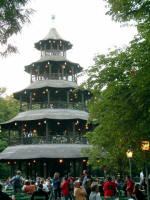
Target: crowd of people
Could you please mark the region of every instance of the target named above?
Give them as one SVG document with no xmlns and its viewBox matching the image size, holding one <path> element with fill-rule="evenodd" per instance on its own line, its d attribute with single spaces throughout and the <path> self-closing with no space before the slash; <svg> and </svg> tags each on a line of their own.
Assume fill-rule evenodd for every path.
<svg viewBox="0 0 150 200">
<path fill-rule="evenodd" d="M 49 177 L 47 179 L 39 177 L 34 181 L 32 180 L 27 180 L 22 177 L 21 171 L 17 171 L 16 177 L 8 178 L 4 186 L 0 185 L 0 199 L 7 200 L 14 200 L 10 197 L 3 191 L 3 186 L 6 192 L 7 189 L 12 187 L 14 192 L 14 197 L 16 193 L 23 192 L 31 195 L 31 200 L 34 200 L 34 196 L 45 196 L 46 200 L 52 199 L 53 200 L 57 200 L 62 198 L 65 200 L 101 200 L 104 195 L 105 199 L 114 200 L 118 196 L 125 195 L 128 199 L 145 200 L 145 196 L 143 192 L 146 190 L 146 186 L 142 183 L 135 183 L 131 180 L 129 176 L 126 176 L 126 180 L 122 181 L 123 180 L 113 178 L 109 176 L 104 180 L 94 179 L 90 176 L 88 174 L 86 170 L 84 170 L 82 176 L 78 178 L 74 178 L 71 174 L 68 174 L 61 179 L 58 172 L 54 173 L 53 178 Z"/>
</svg>

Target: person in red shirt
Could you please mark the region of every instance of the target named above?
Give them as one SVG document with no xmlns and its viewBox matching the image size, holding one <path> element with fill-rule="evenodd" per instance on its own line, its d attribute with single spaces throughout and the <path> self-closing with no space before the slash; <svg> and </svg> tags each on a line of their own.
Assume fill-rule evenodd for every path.
<svg viewBox="0 0 150 200">
<path fill-rule="evenodd" d="M 118 184 L 114 182 L 112 182 L 112 178 L 110 177 L 109 176 L 107 180 L 109 181 L 105 182 L 103 189 L 104 189 L 104 193 L 105 199 L 114 200 L 115 200 L 115 196 L 116 186 L 117 188 Z"/>
<path fill-rule="evenodd" d="M 67 177 L 64 177 L 64 179 L 61 186 L 60 187 L 61 191 L 62 189 L 62 194 L 65 200 L 68 200 L 69 194 L 69 182 Z"/>
<path fill-rule="evenodd" d="M 127 196 L 129 198 L 131 198 L 133 194 L 134 188 L 134 183 L 130 178 L 130 176 L 126 176 L 126 182 L 127 188 L 126 186 Z"/>
</svg>

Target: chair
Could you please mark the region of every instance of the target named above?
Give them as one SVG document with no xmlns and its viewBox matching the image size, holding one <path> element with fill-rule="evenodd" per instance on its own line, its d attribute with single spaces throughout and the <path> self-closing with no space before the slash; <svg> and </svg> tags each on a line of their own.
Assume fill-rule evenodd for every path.
<svg viewBox="0 0 150 200">
<path fill-rule="evenodd" d="M 45 200 L 47 198 L 44 196 L 34 196 L 34 200 Z"/>
</svg>

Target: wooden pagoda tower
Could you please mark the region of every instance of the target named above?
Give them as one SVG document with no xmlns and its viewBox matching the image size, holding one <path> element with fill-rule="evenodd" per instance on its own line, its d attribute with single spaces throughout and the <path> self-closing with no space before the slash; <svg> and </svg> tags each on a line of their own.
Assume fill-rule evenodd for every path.
<svg viewBox="0 0 150 200">
<path fill-rule="evenodd" d="M 92 129 L 92 125 L 87 124 L 88 117 L 87 104 L 91 96 L 91 92 L 78 89 L 77 78 L 78 73 L 82 72 L 82 67 L 77 63 L 68 60 L 66 56 L 66 51 L 72 48 L 72 44 L 61 37 L 55 28 L 51 28 L 46 37 L 35 44 L 35 48 L 40 51 L 41 55 L 40 59 L 25 67 L 25 71 L 30 74 L 30 85 L 21 91 L 14 93 L 14 98 L 20 101 L 20 111 L 18 115 L 12 119 L 1 124 L 2 130 L 4 129 L 8 130 L 8 146 L 0 155 L 0 162 L 7 162 L 10 167 L 10 172 L 13 176 L 15 170 L 19 169 L 25 171 L 28 177 L 43 176 L 45 177 L 52 176 L 54 172 L 58 171 L 62 175 L 63 175 L 70 171 L 74 176 L 79 176 L 80 172 L 87 167 L 87 156 L 83 155 L 82 149 L 90 147 L 85 136 L 86 132 Z"/>
</svg>

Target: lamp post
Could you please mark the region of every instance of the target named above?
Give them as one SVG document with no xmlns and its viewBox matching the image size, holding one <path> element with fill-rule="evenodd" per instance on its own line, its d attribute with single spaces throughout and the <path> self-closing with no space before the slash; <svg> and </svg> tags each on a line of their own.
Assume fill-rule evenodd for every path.
<svg viewBox="0 0 150 200">
<path fill-rule="evenodd" d="M 145 155 L 146 157 L 146 152 L 150 151 L 150 141 L 142 141 L 141 145 L 141 149 L 144 153 L 145 151 Z M 150 199 L 149 196 L 149 185 L 148 174 L 148 170 L 147 163 L 145 163 L 146 176 L 147 186 L 147 199 L 149 200 Z"/>
<path fill-rule="evenodd" d="M 133 156 L 133 151 L 129 149 L 126 153 L 128 160 L 129 158 L 129 163 L 130 173 L 130 177 L 132 180 L 132 173 L 131 160 Z"/>
</svg>

